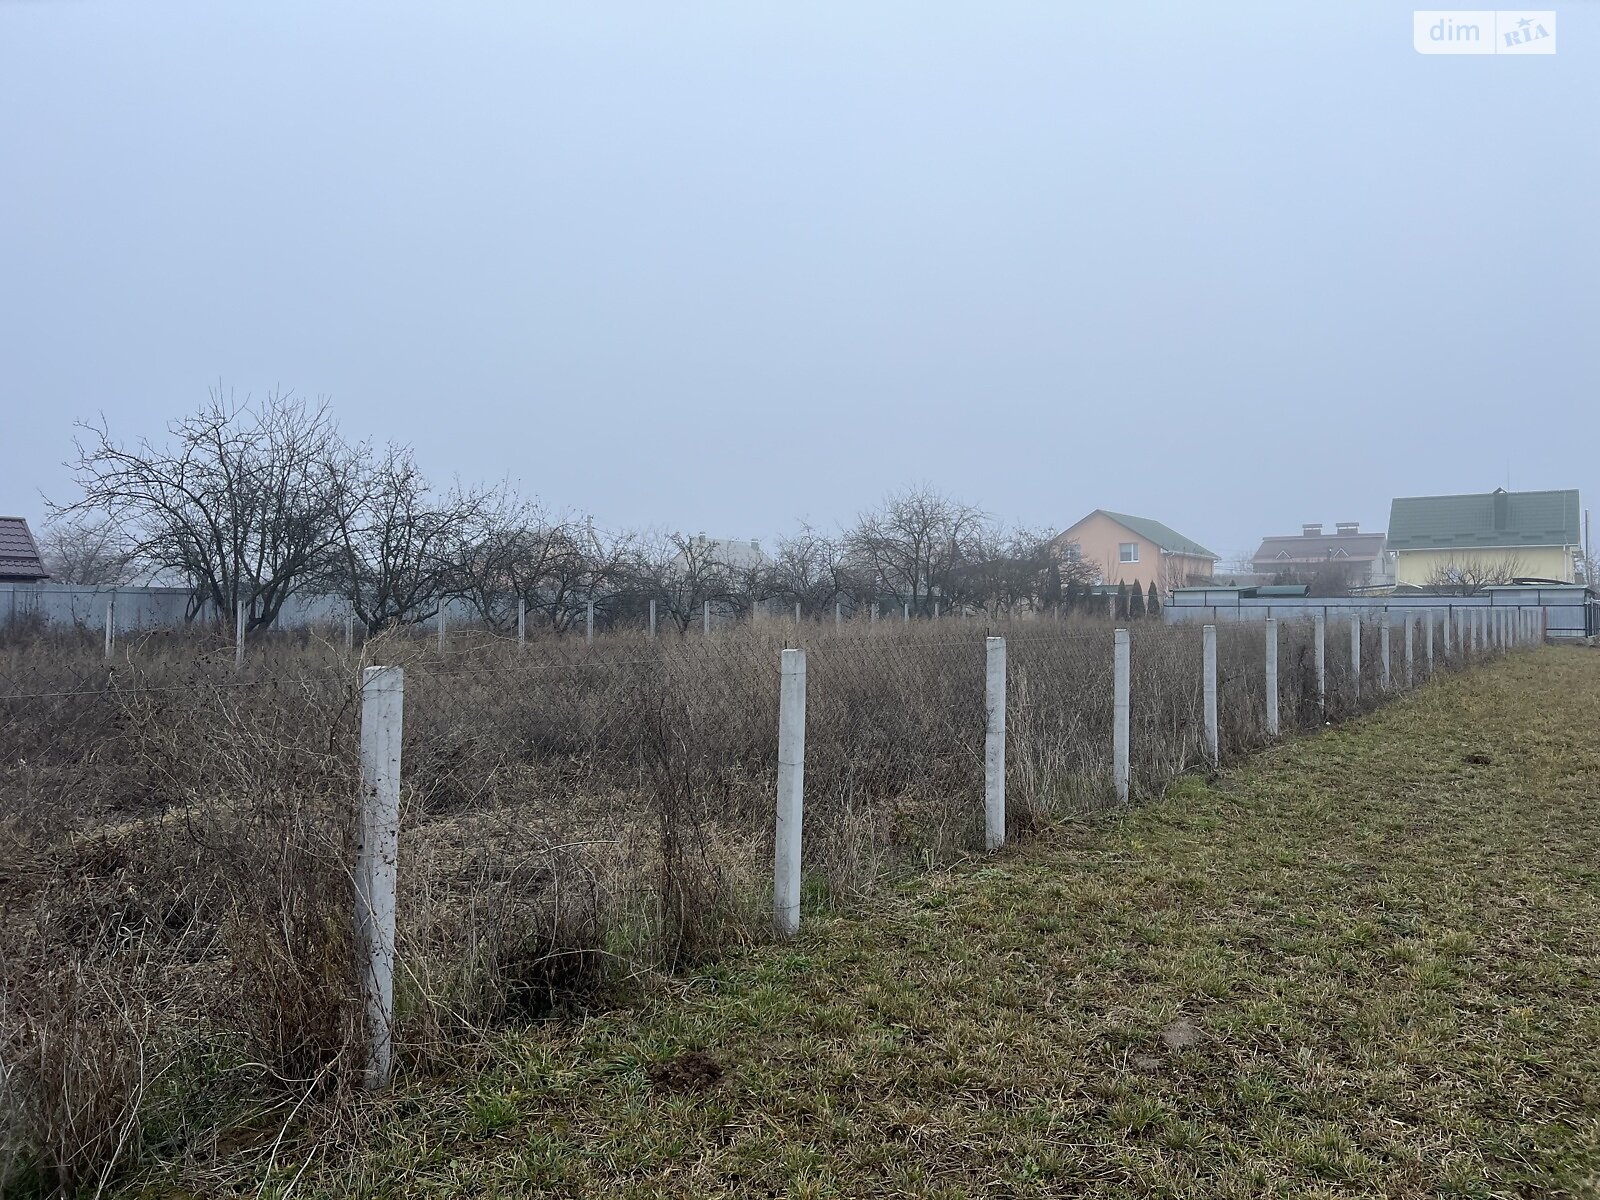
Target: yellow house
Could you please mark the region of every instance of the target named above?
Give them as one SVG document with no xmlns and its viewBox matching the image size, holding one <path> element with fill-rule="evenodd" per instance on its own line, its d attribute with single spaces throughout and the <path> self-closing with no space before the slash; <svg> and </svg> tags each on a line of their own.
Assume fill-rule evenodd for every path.
<svg viewBox="0 0 1600 1200">
<path fill-rule="evenodd" d="M 1058 535 L 1051 544 L 1061 556 L 1093 565 L 1102 584 L 1137 583 L 1146 588 L 1153 581 L 1160 593 L 1170 593 L 1173 588 L 1212 579 L 1217 555 L 1159 522 L 1150 519 L 1097 509 Z"/>
<path fill-rule="evenodd" d="M 1483 586 L 1524 577 L 1574 583 L 1581 554 L 1579 493 L 1575 490 L 1513 492 L 1497 489 L 1491 493 L 1393 499 L 1388 534 L 1388 550 L 1395 555 L 1396 585 L 1474 592 Z"/>
</svg>

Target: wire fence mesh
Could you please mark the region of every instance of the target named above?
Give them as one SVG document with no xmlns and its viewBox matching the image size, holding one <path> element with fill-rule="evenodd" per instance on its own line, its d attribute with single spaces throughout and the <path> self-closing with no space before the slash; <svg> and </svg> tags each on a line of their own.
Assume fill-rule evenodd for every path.
<svg viewBox="0 0 1600 1200">
<path fill-rule="evenodd" d="M 347 640 L 341 628 L 254 641 L 240 668 L 226 638 L 152 633 L 122 640 L 109 658 L 99 638 L 69 634 L 0 640 L 0 1083 L 28 1116 L 26 1146 L 65 1175 L 123 1153 L 130 1115 L 152 1104 L 144 1083 L 151 1054 L 174 1076 L 220 1057 L 272 1094 L 349 1086 L 362 1037 L 351 899 L 362 666 L 377 663 L 405 668 L 395 1041 L 404 1061 L 420 1062 L 488 1023 L 563 1010 L 640 971 L 668 968 L 765 935 L 770 893 L 781 649 L 808 652 L 804 833 L 807 904 L 860 898 L 893 875 L 984 848 L 985 636 L 1007 638 L 1007 836 L 1112 803 L 1112 624 L 1107 621 L 769 621 L 685 635 L 630 632 L 527 639 L 485 630 Z M 1346 621 L 1326 624 L 1320 682 L 1312 621 L 1222 625 L 1217 631 L 1219 746 L 1224 762 L 1266 742 L 1266 638 L 1276 637 L 1281 727 L 1292 733 L 1369 711 L 1405 684 L 1403 625 L 1390 627 L 1390 687 L 1385 689 L 1379 624 L 1358 626 L 1359 669 Z M 1136 797 L 1206 763 L 1200 626 L 1143 621 L 1131 627 L 1131 773 Z M 1453 628 L 1450 652 L 1435 620 L 1434 671 L 1455 669 L 1498 652 Z M 1426 680 L 1425 636 L 1413 630 L 1413 679 Z"/>
</svg>

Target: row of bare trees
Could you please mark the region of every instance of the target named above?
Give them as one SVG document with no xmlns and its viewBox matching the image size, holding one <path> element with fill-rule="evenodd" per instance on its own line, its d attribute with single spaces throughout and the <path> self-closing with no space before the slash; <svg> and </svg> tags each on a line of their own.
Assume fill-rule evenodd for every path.
<svg viewBox="0 0 1600 1200">
<path fill-rule="evenodd" d="M 428 621 L 447 603 L 466 603 L 493 628 L 514 628 L 520 604 L 533 620 L 560 631 L 579 621 L 592 601 L 605 620 L 627 619 L 655 600 L 659 617 L 687 630 L 708 602 L 737 612 L 777 601 L 817 613 L 889 599 L 922 616 L 957 607 L 995 612 L 1042 609 L 1062 603 L 1093 571 L 1056 553 L 1049 532 L 999 526 L 978 508 L 923 485 L 894 494 L 835 535 L 805 526 L 764 553 L 755 543 L 732 543 L 674 531 L 611 533 L 582 516 L 548 510 L 504 483 L 486 487 L 434 487 L 408 447 L 348 441 L 340 432 L 327 403 L 280 393 L 242 402 L 216 388 L 197 412 L 169 424 L 163 438 L 120 442 L 105 422 L 81 426 L 73 465 L 79 497 L 54 506 L 44 541 L 56 577 L 69 582 L 120 584 L 138 578 L 180 583 L 192 590 L 191 616 L 230 614 L 243 603 L 250 630 L 272 625 L 295 594 L 341 596 L 369 632 Z"/>
</svg>

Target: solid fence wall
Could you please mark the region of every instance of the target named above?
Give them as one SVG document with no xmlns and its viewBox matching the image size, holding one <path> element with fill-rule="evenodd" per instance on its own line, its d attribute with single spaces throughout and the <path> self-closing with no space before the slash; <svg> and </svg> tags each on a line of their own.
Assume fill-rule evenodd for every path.
<svg viewBox="0 0 1600 1200">
<path fill-rule="evenodd" d="M 1239 596 L 1226 589 L 1177 590 L 1160 611 L 1166 623 L 1220 623 L 1229 621 L 1310 620 L 1317 614 L 1331 621 L 1358 616 L 1368 621 L 1387 611 L 1400 620 L 1402 614 L 1426 610 L 1442 610 L 1450 619 L 1462 614 L 1512 610 L 1550 612 L 1546 637 L 1555 640 L 1600 634 L 1600 599 L 1581 585 L 1522 586 L 1509 585 L 1466 596 L 1423 594 L 1346 597 Z"/>
</svg>

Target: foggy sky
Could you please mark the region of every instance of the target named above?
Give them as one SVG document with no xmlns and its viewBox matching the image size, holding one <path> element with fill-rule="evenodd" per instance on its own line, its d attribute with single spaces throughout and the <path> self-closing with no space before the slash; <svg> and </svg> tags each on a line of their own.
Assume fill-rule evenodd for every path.
<svg viewBox="0 0 1600 1200">
<path fill-rule="evenodd" d="M 1596 451 L 1600 3 L 1562 6 L 1555 57 L 1422 57 L 1411 48 L 1411 6 L 1388 3 L 1119 4 L 749 3 L 109 3 L 0 0 L 0 510 L 40 518 L 40 491 L 65 499 L 72 420 L 101 413 L 130 439 L 200 405 L 209 386 L 330 396 L 347 434 L 409 442 L 439 481 L 511 478 L 553 507 L 592 513 L 598 523 L 768 538 L 804 519 L 831 528 L 897 486 L 927 480 L 1008 520 L 1061 529 L 1097 506 L 1153 516 L 1228 557 L 1311 519 L 1383 528 L 1392 495 L 1573 486 L 1600 504 Z"/>
</svg>

